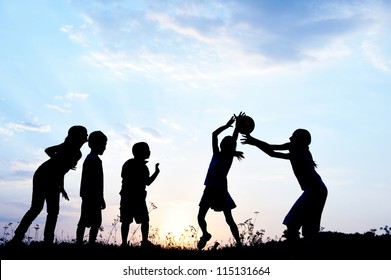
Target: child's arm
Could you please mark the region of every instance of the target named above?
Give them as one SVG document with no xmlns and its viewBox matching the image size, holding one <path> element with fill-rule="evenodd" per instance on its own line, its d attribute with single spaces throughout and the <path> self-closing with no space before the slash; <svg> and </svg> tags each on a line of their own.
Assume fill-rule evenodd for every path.
<svg viewBox="0 0 391 280">
<path fill-rule="evenodd" d="M 60 186 L 60 192 L 64 198 L 68 201 L 69 201 L 69 198 L 67 192 L 65 191 L 64 184 L 64 178 L 63 178 L 61 183 Z"/>
<path fill-rule="evenodd" d="M 287 153 L 276 152 L 276 150 L 288 150 L 289 148 L 290 143 L 280 144 L 276 145 L 272 145 L 260 140 L 255 138 L 250 135 L 244 135 L 242 140 L 242 144 L 249 144 L 257 147 L 267 154 L 271 157 L 279 158 L 284 159 L 290 159 L 290 155 L 291 154 Z"/>
<path fill-rule="evenodd" d="M 156 178 L 160 172 L 159 165 L 159 163 L 156 163 L 155 167 L 155 171 L 147 180 L 146 185 L 148 185 L 149 186 Z"/>
<path fill-rule="evenodd" d="M 233 115 L 228 122 L 224 125 L 216 129 L 212 134 L 212 144 L 213 154 L 215 154 L 219 152 L 218 141 L 218 135 L 223 131 L 230 127 L 231 127 L 235 120 L 235 118 Z"/>
<path fill-rule="evenodd" d="M 238 116 L 234 115 L 235 122 L 235 126 L 234 131 L 232 137 L 233 135 L 233 138 L 235 141 L 236 142 L 238 138 L 239 133 L 237 127 L 238 120 L 244 116 L 245 116 L 245 113 L 241 112 L 240 112 Z"/>
</svg>

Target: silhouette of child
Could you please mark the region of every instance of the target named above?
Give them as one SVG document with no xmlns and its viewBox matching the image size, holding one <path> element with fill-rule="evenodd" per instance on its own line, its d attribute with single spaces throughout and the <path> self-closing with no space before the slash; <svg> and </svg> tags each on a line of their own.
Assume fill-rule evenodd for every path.
<svg viewBox="0 0 391 280">
<path fill-rule="evenodd" d="M 44 232 L 44 243 L 48 244 L 52 244 L 54 239 L 54 233 L 59 212 L 60 192 L 66 200 L 70 200 L 64 188 L 64 177 L 67 172 L 75 169 L 78 161 L 82 155 L 80 149 L 87 140 L 87 130 L 84 126 L 73 126 L 68 130 L 68 134 L 63 143 L 45 149 L 46 153 L 50 158 L 38 167 L 33 176 L 33 185 L 31 206 L 22 219 L 16 230 L 11 243 L 20 243 L 24 238 L 24 236 L 29 227 L 42 210 L 46 201 L 47 215 Z"/>
<path fill-rule="evenodd" d="M 149 228 L 149 215 L 146 203 L 146 198 L 147 194 L 146 187 L 153 183 L 160 171 L 159 168 L 159 163 L 156 163 L 154 172 L 151 176 L 145 160 L 150 157 L 150 152 L 149 145 L 143 141 L 133 144 L 132 151 L 134 157 L 126 161 L 123 165 L 121 174 L 122 180 L 122 185 L 120 193 L 121 198 L 120 203 L 120 214 L 121 228 L 122 246 L 128 246 L 127 239 L 130 225 L 134 220 L 137 224 L 141 224 L 142 241 L 141 245 L 146 247 L 154 245 L 148 240 Z"/>
<path fill-rule="evenodd" d="M 241 112 L 238 116 L 234 115 L 230 119 L 226 124 L 216 129 L 212 134 L 212 146 L 213 154 L 204 183 L 205 187 L 202 197 L 199 204 L 199 210 L 197 218 L 198 222 L 203 234 L 199 241 L 197 246 L 199 250 L 203 249 L 208 241 L 211 239 L 211 235 L 207 230 L 207 224 L 205 218 L 207 213 L 210 208 L 217 212 L 223 211 L 227 223 L 236 241 L 237 246 L 241 246 L 241 242 L 237 226 L 233 218 L 231 210 L 235 208 L 236 205 L 229 193 L 228 190 L 227 176 L 232 164 L 234 156 L 235 157 L 240 160 L 244 157 L 242 152 L 236 150 L 238 131 L 236 125 L 232 136 L 225 136 L 220 143 L 220 150 L 218 144 L 218 135 L 223 131 L 232 126 L 233 123 L 246 114 Z"/>
<path fill-rule="evenodd" d="M 315 169 L 316 165 L 309 150 L 309 146 L 311 142 L 311 135 L 306 129 L 296 129 L 290 138 L 290 142 L 284 144 L 272 145 L 257 139 L 249 135 L 243 135 L 242 144 L 249 144 L 257 147 L 267 154 L 272 157 L 290 160 L 293 171 L 303 192 L 294 204 L 286 216 L 283 222 L 287 227 L 286 234 L 287 241 L 298 241 L 300 237 L 299 229 L 302 228 L 302 236 L 312 238 L 319 232 L 320 228 L 321 217 L 328 193 L 326 186 Z M 275 152 L 279 150 L 286 150 L 289 152 Z"/>
<path fill-rule="evenodd" d="M 76 243 L 80 245 L 83 244 L 84 233 L 86 228 L 90 228 L 89 235 L 89 244 L 94 244 L 96 240 L 98 232 L 102 222 L 102 210 L 106 208 L 106 204 L 104 198 L 104 176 L 102 162 L 99 156 L 103 154 L 106 148 L 107 138 L 105 134 L 100 131 L 93 131 L 88 138 L 88 144 L 91 150 L 84 161 L 83 166 L 80 189 L 80 196 L 82 199 L 80 219 L 77 226 L 76 237 Z"/>
</svg>

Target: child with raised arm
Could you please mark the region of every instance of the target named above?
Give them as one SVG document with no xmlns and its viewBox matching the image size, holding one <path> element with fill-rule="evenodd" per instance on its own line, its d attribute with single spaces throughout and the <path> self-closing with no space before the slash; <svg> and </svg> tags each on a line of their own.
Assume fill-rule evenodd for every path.
<svg viewBox="0 0 391 280">
<path fill-rule="evenodd" d="M 239 160 L 244 158 L 243 153 L 239 151 L 236 151 L 238 133 L 236 125 L 232 136 L 226 136 L 222 139 L 219 149 L 218 139 L 218 135 L 225 130 L 232 126 L 234 122 L 245 115 L 242 111 L 238 116 L 232 116 L 226 124 L 216 129 L 212 134 L 212 148 L 213 154 L 204 183 L 205 187 L 202 197 L 199 204 L 199 210 L 197 218 L 198 222 L 203 234 L 199 241 L 197 246 L 199 250 L 203 249 L 208 241 L 211 239 L 211 235 L 207 230 L 207 224 L 205 218 L 207 213 L 210 208 L 217 212 L 223 211 L 227 223 L 236 241 L 236 246 L 241 246 L 241 242 L 239 234 L 238 228 L 233 218 L 231 210 L 235 208 L 236 205 L 228 191 L 228 187 L 227 176 L 232 164 L 234 156 Z"/>
<path fill-rule="evenodd" d="M 297 241 L 300 237 L 299 229 L 302 228 L 302 235 L 305 237 L 313 237 L 319 232 L 320 228 L 321 217 L 328 193 L 326 186 L 315 169 L 316 165 L 309 150 L 309 146 L 311 142 L 311 135 L 306 129 L 296 129 L 290 138 L 290 142 L 283 144 L 273 145 L 257 139 L 249 135 L 243 135 L 242 144 L 249 144 L 257 147 L 267 154 L 272 157 L 290 160 L 293 171 L 303 192 L 294 204 L 286 216 L 283 222 L 287 227 L 287 232 L 286 236 L 288 241 Z M 279 152 L 279 150 L 284 150 L 288 152 Z"/>
<path fill-rule="evenodd" d="M 80 197 L 82 198 L 81 211 L 81 215 L 77 226 L 76 237 L 76 244 L 81 245 L 83 242 L 84 233 L 86 228 L 90 228 L 89 235 L 89 244 L 91 245 L 95 244 L 98 232 L 102 222 L 102 210 L 106 208 L 106 204 L 104 198 L 104 176 L 102 164 L 102 161 L 98 155 L 103 155 L 106 148 L 107 142 L 107 138 L 105 134 L 100 131 L 93 131 L 88 138 L 88 144 L 91 150 L 84 161 L 83 166 L 80 188 Z"/>
<path fill-rule="evenodd" d="M 148 247 L 155 246 L 148 240 L 149 230 L 149 214 L 146 202 L 146 198 L 147 194 L 146 187 L 153 183 L 160 172 L 159 167 L 159 163 L 156 163 L 154 172 L 151 176 L 145 160 L 150 157 L 150 152 L 149 145 L 143 141 L 133 144 L 132 151 L 134 157 L 126 161 L 123 165 L 121 174 L 122 180 L 122 185 L 120 193 L 121 198 L 120 203 L 120 210 L 121 232 L 122 242 L 121 246 L 127 246 L 128 244 L 127 239 L 130 225 L 134 220 L 137 224 L 141 224 L 142 241 L 141 244 L 142 247 Z"/>
<path fill-rule="evenodd" d="M 19 225 L 15 231 L 15 235 L 11 241 L 11 244 L 21 243 L 28 228 L 42 210 L 46 201 L 47 215 L 44 232 L 44 243 L 49 244 L 53 244 L 55 229 L 59 212 L 60 192 L 66 200 L 70 200 L 64 188 L 64 177 L 67 172 L 75 169 L 78 161 L 82 156 L 80 149 L 87 140 L 87 130 L 84 126 L 72 126 L 68 131 L 68 134 L 63 143 L 54 146 L 48 147 L 45 151 L 50 158 L 39 166 L 35 172 L 33 178 L 33 184 L 32 199 L 30 208 L 23 217 Z"/>
</svg>

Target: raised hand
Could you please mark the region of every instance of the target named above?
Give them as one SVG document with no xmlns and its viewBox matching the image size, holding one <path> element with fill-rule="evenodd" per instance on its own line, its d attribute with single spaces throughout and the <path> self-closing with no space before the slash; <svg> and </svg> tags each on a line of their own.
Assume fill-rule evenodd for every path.
<svg viewBox="0 0 391 280">
<path fill-rule="evenodd" d="M 245 135 L 244 134 L 242 140 L 241 138 L 241 143 L 244 144 L 255 145 L 256 143 L 256 139 L 250 135 L 248 134 Z"/>
<path fill-rule="evenodd" d="M 236 120 L 246 115 L 245 112 L 240 112 L 238 116 L 237 117 L 234 113 L 234 116 L 235 120 Z"/>
<path fill-rule="evenodd" d="M 234 114 L 234 117 L 233 115 L 227 123 L 226 126 L 228 127 L 232 127 L 232 126 L 235 121 L 236 117 Z"/>
</svg>

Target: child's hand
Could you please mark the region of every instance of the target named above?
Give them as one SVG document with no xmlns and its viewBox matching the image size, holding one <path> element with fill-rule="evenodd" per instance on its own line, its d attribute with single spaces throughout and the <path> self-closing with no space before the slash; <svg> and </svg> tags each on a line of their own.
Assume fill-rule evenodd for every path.
<svg viewBox="0 0 391 280">
<path fill-rule="evenodd" d="M 248 134 L 242 136 L 245 137 L 241 139 L 241 143 L 243 144 L 247 144 L 254 145 L 256 144 L 256 139 L 250 135 Z"/>
<path fill-rule="evenodd" d="M 241 118 L 245 116 L 246 114 L 244 112 L 240 112 L 239 115 L 236 116 L 235 114 L 234 117 L 236 121 Z"/>
<path fill-rule="evenodd" d="M 155 172 L 159 173 L 160 171 L 159 167 L 159 163 L 156 163 L 155 168 Z"/>
<path fill-rule="evenodd" d="M 235 121 L 235 116 L 236 115 L 232 116 L 228 122 L 226 124 L 227 127 L 232 127 L 232 125 Z"/>
<path fill-rule="evenodd" d="M 60 191 L 62 192 L 61 193 L 64 199 L 67 199 L 65 200 L 69 201 L 69 198 L 66 191 L 64 189 Z"/>
</svg>

